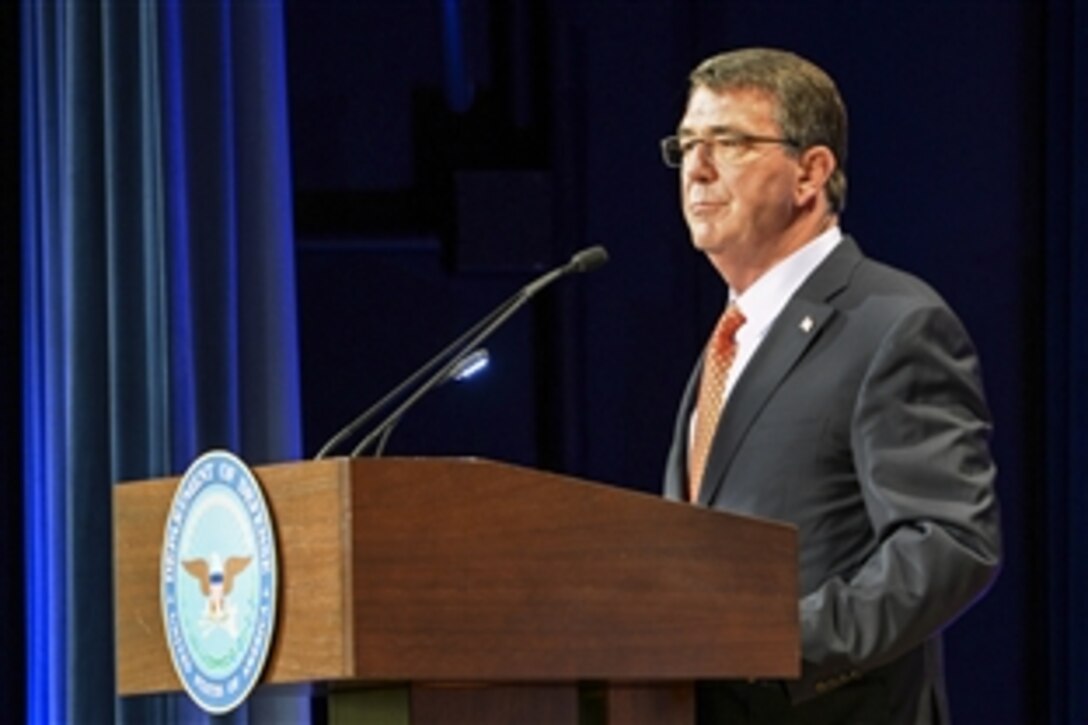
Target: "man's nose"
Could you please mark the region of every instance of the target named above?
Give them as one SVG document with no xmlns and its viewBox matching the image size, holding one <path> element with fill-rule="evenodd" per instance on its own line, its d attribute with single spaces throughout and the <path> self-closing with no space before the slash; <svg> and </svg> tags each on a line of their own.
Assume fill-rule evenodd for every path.
<svg viewBox="0 0 1088 725">
<path fill-rule="evenodd" d="M 688 178 L 692 180 L 704 181 L 712 179 L 716 176 L 717 170 L 713 160 L 713 146 L 709 143 L 701 142 L 695 144 L 684 159 L 685 173 Z"/>
</svg>

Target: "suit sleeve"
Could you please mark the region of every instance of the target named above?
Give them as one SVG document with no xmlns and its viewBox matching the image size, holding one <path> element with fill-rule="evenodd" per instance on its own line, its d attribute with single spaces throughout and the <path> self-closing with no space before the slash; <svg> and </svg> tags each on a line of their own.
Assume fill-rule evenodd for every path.
<svg viewBox="0 0 1088 725">
<path fill-rule="evenodd" d="M 875 547 L 850 576 L 832 578 L 800 600 L 804 682 L 850 677 L 898 658 L 940 631 L 984 591 L 997 571 L 1000 555 L 998 508 L 994 492 L 995 467 L 988 448 L 990 422 L 973 345 L 956 317 L 944 306 L 915 309 L 889 328 L 865 374 L 852 412 L 851 439 L 854 463 L 864 503 L 875 537 Z"/>
</svg>

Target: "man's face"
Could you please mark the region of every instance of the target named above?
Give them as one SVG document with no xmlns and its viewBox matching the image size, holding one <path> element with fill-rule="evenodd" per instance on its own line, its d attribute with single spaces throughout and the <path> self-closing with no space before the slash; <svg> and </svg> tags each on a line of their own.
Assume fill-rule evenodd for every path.
<svg viewBox="0 0 1088 725">
<path fill-rule="evenodd" d="M 707 254 L 732 264 L 759 265 L 778 256 L 783 234 L 795 214 L 795 192 L 799 168 L 791 149 L 781 144 L 765 143 L 735 146 L 730 150 L 710 142 L 695 144 L 684 156 L 680 171 L 683 212 L 695 247 Z M 710 139 L 744 135 L 778 138 L 782 135 L 775 118 L 775 101 L 767 92 L 753 89 L 714 90 L 699 86 L 692 92 L 678 130 L 681 144 L 694 139 Z"/>
</svg>

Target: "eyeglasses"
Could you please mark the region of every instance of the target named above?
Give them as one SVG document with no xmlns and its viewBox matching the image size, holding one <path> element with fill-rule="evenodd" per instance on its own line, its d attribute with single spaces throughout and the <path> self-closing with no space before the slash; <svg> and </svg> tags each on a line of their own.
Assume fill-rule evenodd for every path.
<svg viewBox="0 0 1088 725">
<path fill-rule="evenodd" d="M 741 160 L 744 154 L 751 146 L 759 144 L 780 144 L 796 150 L 800 145 L 790 138 L 779 138 L 737 133 L 731 133 L 706 137 L 686 137 L 682 139 L 675 135 L 666 137 L 660 141 L 663 163 L 670 168 L 679 168 L 699 145 L 706 144 L 716 162 L 723 164 L 735 163 Z"/>
</svg>

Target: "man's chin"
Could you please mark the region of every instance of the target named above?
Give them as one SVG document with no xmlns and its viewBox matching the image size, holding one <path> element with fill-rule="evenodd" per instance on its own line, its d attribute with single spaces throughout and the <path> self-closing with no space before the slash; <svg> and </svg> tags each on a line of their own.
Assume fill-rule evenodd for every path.
<svg viewBox="0 0 1088 725">
<path fill-rule="evenodd" d="M 705 254 L 714 254 L 719 253 L 725 249 L 726 244 L 721 238 L 692 234 L 692 245 L 694 249 Z"/>
<path fill-rule="evenodd" d="M 721 225 L 708 223 L 697 219 L 693 223 L 690 219 L 688 225 L 692 245 L 696 250 L 706 253 L 716 253 L 726 246 L 726 235 Z"/>
</svg>

